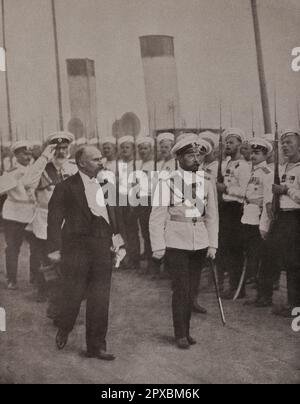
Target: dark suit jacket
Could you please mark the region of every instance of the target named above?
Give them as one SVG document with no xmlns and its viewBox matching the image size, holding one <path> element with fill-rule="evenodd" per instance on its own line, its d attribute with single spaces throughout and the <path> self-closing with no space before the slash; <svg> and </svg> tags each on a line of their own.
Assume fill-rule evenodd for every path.
<svg viewBox="0 0 300 404">
<path fill-rule="evenodd" d="M 79 173 L 56 185 L 52 196 L 49 203 L 48 216 L 48 228 L 47 233 L 48 248 L 48 253 L 62 249 L 62 242 L 87 236 L 93 237 L 94 233 L 95 216 L 90 211 L 85 194 L 84 185 Z M 110 222 L 110 235 L 120 233 L 124 240 L 124 222 L 122 216 L 122 209 L 106 205 Z M 107 226 L 103 227 L 103 236 L 109 236 L 107 230 Z M 102 230 L 100 225 L 97 231 L 100 236 Z"/>
</svg>

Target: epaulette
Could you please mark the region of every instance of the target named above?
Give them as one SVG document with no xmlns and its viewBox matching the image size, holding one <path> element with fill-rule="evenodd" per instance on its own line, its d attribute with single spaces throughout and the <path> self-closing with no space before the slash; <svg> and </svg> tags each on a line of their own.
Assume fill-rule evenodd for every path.
<svg viewBox="0 0 300 404">
<path fill-rule="evenodd" d="M 9 173 L 13 172 L 19 169 L 18 168 L 18 167 L 13 167 L 11 168 L 5 172 Z"/>
<path fill-rule="evenodd" d="M 266 174 L 270 174 L 273 172 L 267 167 L 262 167 L 262 171 Z"/>
</svg>

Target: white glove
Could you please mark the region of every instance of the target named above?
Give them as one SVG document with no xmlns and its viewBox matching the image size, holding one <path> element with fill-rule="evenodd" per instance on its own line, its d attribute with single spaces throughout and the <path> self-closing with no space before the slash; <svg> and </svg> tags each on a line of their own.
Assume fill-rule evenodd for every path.
<svg viewBox="0 0 300 404">
<path fill-rule="evenodd" d="M 152 257 L 155 259 L 160 260 L 165 256 L 166 250 L 164 249 L 160 249 L 162 250 L 153 251 Z"/>
<path fill-rule="evenodd" d="M 209 247 L 207 253 L 207 258 L 213 260 L 215 260 L 216 256 L 217 250 L 216 248 Z"/>
<path fill-rule="evenodd" d="M 55 251 L 47 255 L 52 264 L 53 263 L 55 264 L 60 262 L 61 260 L 61 255 L 60 251 Z"/>
<path fill-rule="evenodd" d="M 116 253 L 115 258 L 115 267 L 116 269 L 119 268 L 120 264 L 125 257 L 126 255 L 126 250 L 124 248 L 120 248 Z"/>
</svg>

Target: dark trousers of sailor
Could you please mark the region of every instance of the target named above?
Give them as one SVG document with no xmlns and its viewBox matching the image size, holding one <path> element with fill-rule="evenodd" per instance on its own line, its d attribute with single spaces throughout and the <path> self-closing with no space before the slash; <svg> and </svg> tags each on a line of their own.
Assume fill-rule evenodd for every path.
<svg viewBox="0 0 300 404">
<path fill-rule="evenodd" d="M 124 206 L 122 209 L 122 216 L 123 216 L 125 232 L 127 250 L 127 255 L 131 265 L 138 267 L 140 258 L 140 244 L 138 222 L 138 207 Z"/>
<path fill-rule="evenodd" d="M 27 237 L 30 247 L 30 267 L 31 273 L 33 270 L 32 253 L 32 235 L 24 230 L 28 224 L 21 223 L 16 221 L 6 220 L 4 222 L 4 227 L 6 246 L 7 244 L 5 253 L 6 257 L 6 266 L 7 278 L 8 282 L 17 283 L 18 261 L 21 246 L 27 234 Z"/>
<path fill-rule="evenodd" d="M 62 273 L 62 297 L 61 308 L 57 320 L 57 324 L 58 328 L 68 333 L 71 332 L 75 324 L 80 308 L 82 300 L 86 297 L 86 335 L 87 351 L 90 353 L 95 353 L 102 349 L 106 349 L 106 336 L 108 325 L 108 318 L 112 268 L 112 262 L 110 250 L 111 244 L 111 234 L 108 230 L 107 236 L 95 237 L 83 236 L 69 240 L 64 243 L 62 251 L 63 252 L 61 269 Z M 101 220 L 101 226 L 108 226 L 104 220 Z"/>
<path fill-rule="evenodd" d="M 166 252 L 166 259 L 169 266 L 172 282 L 172 288 L 173 292 L 172 299 L 172 304 L 173 322 L 175 338 L 177 339 L 186 337 L 190 335 L 190 324 L 193 300 L 193 296 L 195 296 L 195 292 L 193 289 L 198 287 L 199 279 L 205 260 L 207 252 L 207 249 L 192 251 L 168 248 Z"/>
<path fill-rule="evenodd" d="M 32 255 L 32 259 L 35 276 L 35 281 L 38 291 L 39 295 L 46 295 L 47 291 L 47 287 L 45 279 L 43 274 L 40 269 L 43 264 L 46 265 L 48 260 L 47 255 L 47 241 L 45 240 L 39 239 L 33 235 L 32 244 L 33 248 Z"/>
<path fill-rule="evenodd" d="M 257 281 L 258 279 L 261 261 L 261 254 L 263 246 L 263 240 L 260 235 L 259 226 L 253 225 L 243 224 L 243 228 L 244 248 L 245 254 L 247 261 L 246 275 L 245 280 L 253 278 Z"/>
<path fill-rule="evenodd" d="M 288 301 L 289 305 L 293 307 L 300 307 L 300 210 L 292 211 L 280 211 L 278 218 L 272 227 L 264 250 L 262 262 L 260 288 L 259 293 L 268 298 L 272 298 L 274 281 L 277 277 L 278 272 L 281 268 L 285 268 L 287 272 L 287 279 Z"/>
<path fill-rule="evenodd" d="M 230 291 L 234 291 L 237 289 L 242 272 L 244 260 L 243 228 L 241 223 L 242 211 L 242 205 L 237 202 L 221 202 L 219 206 L 220 223 L 219 232 L 219 247 L 217 257 L 217 264 L 220 277 L 222 279 L 224 272 L 229 272 Z M 245 293 L 242 289 L 241 294 Z"/>
<path fill-rule="evenodd" d="M 144 241 L 144 248 L 145 254 L 144 252 L 145 258 L 146 260 L 150 261 L 152 257 L 152 252 L 150 239 L 149 226 L 149 222 L 152 208 L 150 204 L 149 206 L 139 206 L 136 208 L 137 210 L 138 219 L 140 224 L 142 236 Z"/>
</svg>

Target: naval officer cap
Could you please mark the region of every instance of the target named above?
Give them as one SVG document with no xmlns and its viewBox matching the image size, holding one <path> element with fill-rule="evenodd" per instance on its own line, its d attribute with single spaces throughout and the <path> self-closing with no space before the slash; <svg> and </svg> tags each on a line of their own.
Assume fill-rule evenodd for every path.
<svg viewBox="0 0 300 404">
<path fill-rule="evenodd" d="M 228 128 L 223 132 L 223 136 L 225 140 L 226 141 L 229 137 L 233 137 L 237 138 L 242 144 L 246 139 L 246 137 L 244 131 L 238 128 Z"/>
<path fill-rule="evenodd" d="M 116 142 L 116 139 L 112 136 L 108 136 L 104 138 L 103 138 L 102 142 L 101 140 L 102 145 L 110 143 L 110 144 L 114 144 L 115 146 Z"/>
<path fill-rule="evenodd" d="M 136 141 L 137 146 L 139 146 L 143 144 L 148 144 L 146 145 L 154 146 L 154 139 L 152 137 L 148 136 L 141 136 L 137 138 Z"/>
<path fill-rule="evenodd" d="M 218 136 L 214 133 L 210 131 L 204 131 L 199 134 L 199 138 L 207 141 L 211 144 L 213 148 L 216 148 L 218 145 L 219 139 L 218 141 Z"/>
<path fill-rule="evenodd" d="M 83 146 L 88 144 L 88 142 L 87 138 L 83 137 L 81 137 L 76 140 L 76 145 L 79 146 Z"/>
<path fill-rule="evenodd" d="M 11 149 L 13 153 L 20 152 L 18 151 L 25 150 L 31 150 L 32 146 L 31 142 L 26 140 L 19 140 L 21 141 L 16 141 L 16 142 L 12 144 L 12 148 Z"/>
<path fill-rule="evenodd" d="M 119 145 L 121 145 L 125 143 L 133 143 L 134 145 L 135 141 L 134 137 L 130 135 L 125 135 L 127 136 L 122 136 L 119 140 Z"/>
<path fill-rule="evenodd" d="M 49 135 L 47 139 L 48 144 L 56 145 L 64 143 L 70 144 L 71 143 L 74 141 L 74 136 L 72 133 L 65 131 L 57 131 L 59 132 L 55 132 Z"/>
<path fill-rule="evenodd" d="M 189 152 L 201 152 L 205 154 L 206 155 L 211 153 L 212 151 L 212 147 L 210 143 L 203 139 L 201 139 L 196 135 L 194 133 L 194 136 L 188 136 L 184 138 L 183 138 L 175 144 L 171 151 L 174 157 L 178 156 L 177 157 Z"/>
<path fill-rule="evenodd" d="M 173 133 L 169 132 L 162 132 L 164 133 L 160 133 L 157 137 L 157 141 L 159 145 L 162 142 L 166 141 L 173 142 L 175 141 L 175 137 Z"/>
<path fill-rule="evenodd" d="M 273 151 L 273 147 L 271 143 L 265 139 L 260 137 L 253 137 L 249 142 L 251 149 L 256 150 L 261 150 L 263 149 L 270 153 Z"/>
<path fill-rule="evenodd" d="M 296 135 L 297 136 L 300 138 L 300 130 L 296 129 L 286 129 L 281 132 L 280 138 L 282 141 L 285 137 L 290 136 Z"/>
<path fill-rule="evenodd" d="M 273 142 L 275 141 L 275 137 L 274 134 L 270 133 L 267 133 L 262 136 L 262 137 L 269 142 Z"/>
<path fill-rule="evenodd" d="M 98 145 L 99 142 L 98 138 L 94 137 L 95 138 L 91 138 L 88 142 L 88 144 L 94 146 Z"/>
</svg>

